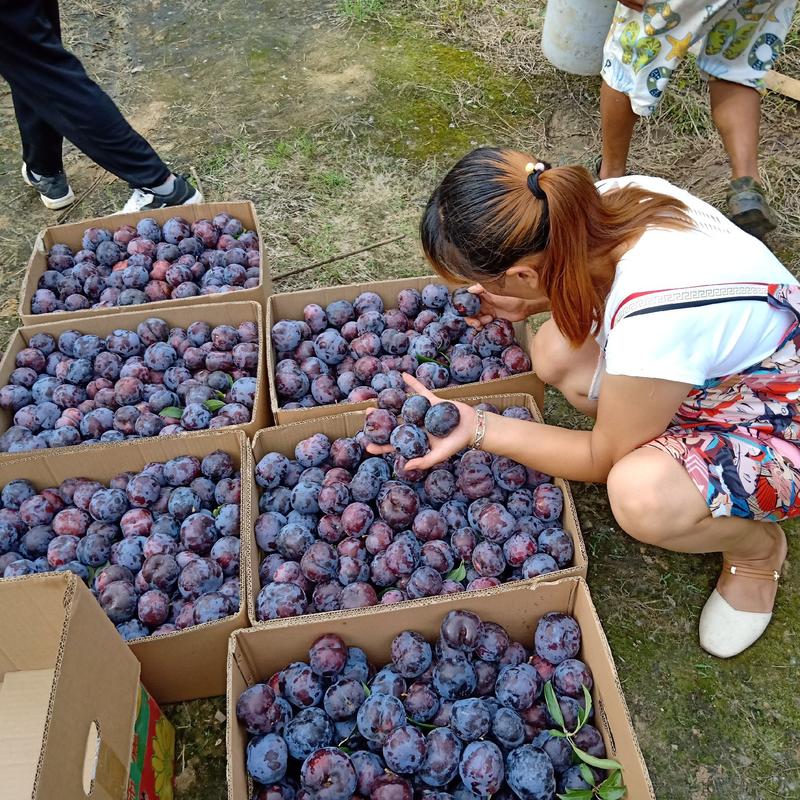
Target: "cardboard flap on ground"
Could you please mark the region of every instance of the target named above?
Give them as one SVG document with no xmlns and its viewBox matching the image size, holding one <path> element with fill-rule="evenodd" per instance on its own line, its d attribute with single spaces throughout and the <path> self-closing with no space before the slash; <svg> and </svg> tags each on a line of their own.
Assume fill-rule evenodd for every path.
<svg viewBox="0 0 800 800">
<path fill-rule="evenodd" d="M 19 314 L 24 325 L 37 324 L 59 320 L 74 320 L 106 314 L 117 309 L 87 309 L 74 312 L 61 312 L 35 315 L 30 312 L 31 300 L 38 286 L 39 279 L 47 269 L 47 253 L 54 244 L 67 244 L 75 253 L 82 248 L 81 243 L 84 230 L 90 227 L 100 227 L 114 231 L 124 225 L 135 226 L 142 218 L 153 218 L 161 225 L 167 220 L 178 215 L 191 223 L 201 219 L 210 219 L 218 213 L 227 212 L 241 221 L 245 229 L 255 231 L 259 238 L 259 249 L 261 260 L 261 281 L 259 286 L 230 293 L 204 295 L 188 298 L 147 303 L 142 307 L 151 310 L 150 316 L 160 316 L 166 309 L 179 305 L 202 305 L 210 303 L 226 303 L 232 300 L 263 302 L 272 292 L 272 283 L 267 263 L 266 254 L 255 208 L 251 201 L 230 201 L 181 206 L 93 218 L 71 223 L 47 227 L 38 234 L 28 263 L 20 293 Z M 120 311 L 129 307 L 118 307 Z"/>
<path fill-rule="evenodd" d="M 354 300 L 361 292 L 370 291 L 377 293 L 382 299 L 387 309 L 396 307 L 398 293 L 403 289 L 411 288 L 419 290 L 431 282 L 441 283 L 448 286 L 451 291 L 459 287 L 444 281 L 436 276 L 429 276 L 381 281 L 366 284 L 355 284 L 276 294 L 266 299 L 266 318 L 268 383 L 273 417 L 277 425 L 340 413 L 351 410 L 361 410 L 374 406 L 374 401 L 332 404 L 304 409 L 281 410 L 278 403 L 279 399 L 275 389 L 274 374 L 276 354 L 271 345 L 270 333 L 274 324 L 281 320 L 290 319 L 303 320 L 303 308 L 312 302 L 325 307 L 335 300 Z M 531 371 L 520 374 L 481 383 L 447 387 L 436 392 L 443 397 L 454 397 L 467 386 L 479 386 L 485 395 L 504 393 L 527 393 L 532 395 L 541 407 L 543 401 L 544 383 Z M 515 335 L 518 343 L 530 356 L 532 352 L 533 332 L 526 321 L 514 323 Z"/>
<path fill-rule="evenodd" d="M 71 800 L 86 797 L 83 780 L 87 741 L 94 722 L 100 732 L 91 795 L 92 800 L 120 800 L 126 792 L 140 667 L 87 588 L 72 573 L 57 573 L 0 581 L 0 744 L 0 793 L 5 800 Z"/>
<path fill-rule="evenodd" d="M 16 478 L 29 480 L 39 489 L 57 485 L 68 477 L 85 477 L 106 484 L 116 474 L 127 471 L 140 471 L 149 461 L 163 462 L 180 455 L 193 455 L 201 458 L 215 450 L 223 450 L 231 455 L 242 476 L 241 508 L 240 605 L 238 612 L 225 618 L 156 637 L 139 638 L 129 643 L 130 649 L 141 663 L 141 680 L 158 703 L 167 703 L 220 695 L 225 691 L 225 661 L 228 637 L 232 631 L 247 625 L 246 599 L 252 541 L 253 468 L 249 442 L 242 432 L 220 430 L 189 436 L 161 437 L 124 442 L 63 448 L 20 455 L 0 465 L 0 487 Z M 6 637 L 0 628 L 0 660 L 3 656 Z M 30 669 L 43 669 L 47 661 L 40 658 Z M 105 615 L 90 593 L 88 597 L 105 620 Z M 123 641 L 112 625 L 112 631 L 119 642 Z M 1 589 L 8 581 L 0 581 Z M 95 648 L 95 654 L 104 652 Z"/>
<path fill-rule="evenodd" d="M 279 452 L 293 459 L 296 444 L 318 432 L 324 433 L 332 441 L 337 438 L 352 437 L 364 427 L 365 411 L 351 411 L 332 416 L 292 423 L 259 431 L 253 441 L 253 465 L 269 452 Z M 564 503 L 561 524 L 572 540 L 574 551 L 573 566 L 521 582 L 525 584 L 554 580 L 569 576 L 587 577 L 588 559 L 570 486 L 562 478 L 554 478 L 553 483 L 563 491 Z M 482 384 L 474 384 L 468 387 L 462 387 L 456 399 L 471 405 L 476 405 L 484 401 L 491 402 L 501 411 L 511 406 L 524 406 L 529 410 L 535 421 L 542 422 L 542 416 L 533 398 L 526 394 L 507 394 L 485 397 Z M 269 626 L 284 624 L 303 624 L 307 620 L 319 619 L 322 615 L 315 614 L 265 622 L 256 619 L 255 602 L 260 587 L 259 568 L 262 556 L 253 536 L 252 558 L 248 575 L 248 613 L 252 625 Z M 253 525 L 258 515 L 258 501 L 262 490 L 255 485 Z M 353 612 L 345 610 L 330 612 L 334 615 L 346 615 Z M 410 600 L 399 604 L 405 606 L 413 605 L 418 601 Z"/>
<path fill-rule="evenodd" d="M 241 425 L 228 426 L 225 430 L 242 430 L 249 436 L 253 436 L 257 430 L 271 424 L 270 405 L 267 395 L 264 325 L 261 305 L 253 301 L 243 302 L 230 301 L 226 304 L 198 305 L 186 307 L 175 305 L 162 309 L 157 313 L 148 307 L 139 307 L 134 311 L 119 311 L 77 320 L 66 320 L 62 318 L 48 323 L 20 327 L 12 336 L 0 363 L 0 386 L 6 385 L 15 367 L 15 359 L 18 352 L 26 347 L 32 336 L 38 333 L 47 333 L 57 338 L 65 331 L 74 329 L 86 334 L 92 334 L 104 337 L 117 329 L 135 329 L 139 323 L 150 318 L 161 318 L 171 327 L 185 327 L 198 320 L 213 326 L 224 324 L 236 326 L 245 321 L 255 322 L 258 329 L 258 361 L 256 378 L 257 384 L 251 421 Z M 6 409 L 0 409 L 0 434 L 13 424 L 13 413 Z M 9 457 L 15 454 L 0 453 L 0 459 Z M 193 436 L 198 432 L 188 432 L 180 436 Z M 65 449 L 73 450 L 74 446 Z"/>
<path fill-rule="evenodd" d="M 579 623 L 582 633 L 582 646 L 578 657 L 586 662 L 593 674 L 594 724 L 602 734 L 609 757 L 621 762 L 630 800 L 655 800 L 654 791 L 636 738 L 608 643 L 584 579 L 572 577 L 553 582 L 530 585 L 514 583 L 477 593 L 467 593 L 424 599 L 412 605 L 384 606 L 351 616 L 319 615 L 306 625 L 273 629 L 253 628 L 238 631 L 231 637 L 228 656 L 227 741 L 228 800 L 245 800 L 251 796 L 245 766 L 245 754 L 248 735 L 236 718 L 236 701 L 244 689 L 269 677 L 292 662 L 307 660 L 309 647 L 321 634 L 334 633 L 342 637 L 348 645 L 362 648 L 376 667 L 391 662 L 391 639 L 405 629 L 417 631 L 433 644 L 438 637 L 442 618 L 451 610 L 466 609 L 505 627 L 511 637 L 532 650 L 535 629 L 541 616 L 552 611 L 571 613 Z"/>
</svg>

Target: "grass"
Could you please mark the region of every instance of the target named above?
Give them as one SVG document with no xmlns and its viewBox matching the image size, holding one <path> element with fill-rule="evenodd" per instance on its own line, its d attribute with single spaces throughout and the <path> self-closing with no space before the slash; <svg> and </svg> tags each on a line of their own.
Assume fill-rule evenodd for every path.
<svg viewBox="0 0 800 800">
<path fill-rule="evenodd" d="M 384 8 L 384 0 L 339 0 L 337 10 L 340 16 L 352 22 L 364 22 L 375 17 Z"/>
<path fill-rule="evenodd" d="M 169 4 L 110 5 L 86 0 L 64 9 L 64 24 L 76 49 L 130 115 L 153 109 L 150 138 L 180 169 L 194 167 L 210 200 L 249 198 L 257 205 L 271 270 L 276 274 L 401 233 L 407 236 L 395 244 L 277 282 L 278 292 L 427 273 L 415 236 L 419 214 L 436 180 L 463 150 L 482 143 L 516 144 L 556 163 L 591 161 L 598 148 L 597 80 L 560 74 L 540 56 L 543 4 L 516 0 L 398 0 L 394 4 L 367 0 L 311 0 L 301 5 L 264 4 L 257 15 L 241 0 L 177 0 Z M 696 619 L 718 571 L 718 559 L 669 553 L 632 542 L 617 529 L 602 486 L 575 485 L 574 491 L 590 557 L 590 586 L 614 653 L 640 742 L 660 798 L 667 800 L 720 800 L 738 796 L 765 800 L 800 796 L 800 702 L 796 688 L 800 634 L 800 555 L 797 524 L 790 524 L 790 556 L 773 623 L 760 645 L 730 663 L 706 656 L 696 645 Z M 718 204 L 724 201 L 726 161 L 710 120 L 704 86 L 691 62 L 681 72 L 657 115 L 636 130 L 632 168 L 668 177 Z M 54 219 L 17 181 L 18 139 L 7 100 L 0 121 L 0 336 L 4 343 L 16 324 L 16 294 L 37 230 Z M 764 103 L 762 138 L 764 176 L 784 222 L 771 244 L 786 264 L 800 270 L 800 172 L 795 159 L 800 146 L 797 104 L 769 94 Z M 178 728 L 178 797 L 184 800 L 224 799 L 224 702 L 214 699 L 168 707 L 167 712 Z M 128 188 L 117 182 L 102 184 L 69 216 L 70 221 L 112 211 L 124 202 Z M 559 425 L 586 428 L 590 422 L 567 407 L 557 393 L 547 392 L 546 416 Z M 65 161 L 77 194 L 85 190 L 99 172 L 68 146 Z M 791 34 L 781 70 L 800 76 L 800 38 Z M 146 71 L 131 74 L 130 63 L 146 65 Z"/>
</svg>

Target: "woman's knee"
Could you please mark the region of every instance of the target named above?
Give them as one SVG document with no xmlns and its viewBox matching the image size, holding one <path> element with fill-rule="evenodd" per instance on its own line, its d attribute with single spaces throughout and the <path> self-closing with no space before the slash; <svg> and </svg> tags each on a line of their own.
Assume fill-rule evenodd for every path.
<svg viewBox="0 0 800 800">
<path fill-rule="evenodd" d="M 551 320 L 547 320 L 539 329 L 533 339 L 532 352 L 532 359 L 537 376 L 546 384 L 557 387 L 562 387 L 575 364 L 575 352 Z"/>
<path fill-rule="evenodd" d="M 707 510 L 695 488 L 691 484 L 682 466 L 664 453 L 652 448 L 643 447 L 624 457 L 610 471 L 607 482 L 608 495 L 613 514 L 621 528 L 630 536 L 644 543 L 662 546 L 698 522 Z M 685 494 L 688 487 L 696 496 L 688 501 Z"/>
</svg>

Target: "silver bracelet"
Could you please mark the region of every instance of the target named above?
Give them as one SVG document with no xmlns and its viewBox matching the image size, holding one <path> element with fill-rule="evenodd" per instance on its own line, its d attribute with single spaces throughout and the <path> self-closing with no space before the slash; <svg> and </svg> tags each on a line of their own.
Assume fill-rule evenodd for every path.
<svg viewBox="0 0 800 800">
<path fill-rule="evenodd" d="M 478 450 L 482 450 L 483 441 L 485 436 L 487 423 L 486 418 L 486 411 L 479 409 L 475 411 L 476 417 L 476 425 L 471 444 L 471 448 Z"/>
</svg>

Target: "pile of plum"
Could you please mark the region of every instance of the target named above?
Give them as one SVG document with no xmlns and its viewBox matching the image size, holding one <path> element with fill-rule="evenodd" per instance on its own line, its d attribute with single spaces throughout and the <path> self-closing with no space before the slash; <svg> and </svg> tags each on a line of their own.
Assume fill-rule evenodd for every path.
<svg viewBox="0 0 800 800">
<path fill-rule="evenodd" d="M 116 329 L 105 338 L 69 329 L 56 338 L 43 332 L 31 336 L 27 347 L 17 352 L 9 383 L 0 389 L 0 407 L 13 414 L 13 425 L 0 436 L 0 452 L 14 452 L 178 433 L 250 422 L 257 387 L 258 329 L 254 322 L 243 322 L 237 327 L 194 322 L 186 328 L 169 326 L 163 319 L 149 318 L 132 330 Z"/>
<path fill-rule="evenodd" d="M 376 409 L 356 437 L 331 440 L 320 432 L 298 443 L 293 460 L 278 452 L 267 453 L 255 466 L 255 479 L 261 491 L 255 537 L 263 557 L 260 567 L 261 589 L 256 598 L 256 614 L 260 620 L 384 604 L 494 586 L 508 581 L 536 577 L 571 565 L 574 554 L 572 538 L 559 525 L 563 508 L 563 493 L 549 478 L 506 457 L 495 457 L 483 451 L 467 450 L 427 471 L 405 469 L 407 460 L 427 452 L 428 440 L 419 423 L 440 433 L 457 408 L 449 402 L 430 406 L 424 397 L 412 394 L 401 407 L 402 425 L 391 411 Z M 364 447 L 370 442 L 390 442 L 399 449 L 382 457 L 370 456 Z M 504 415 L 531 419 L 525 407 L 510 407 Z M 495 406 L 481 404 L 486 411 L 497 412 Z"/>
<path fill-rule="evenodd" d="M 360 294 L 353 303 L 345 300 L 334 301 L 324 309 L 315 303 L 305 306 L 303 320 L 280 320 L 271 330 L 272 345 L 276 353 L 275 388 L 282 408 L 293 409 L 343 402 L 360 402 L 377 398 L 381 407 L 398 410 L 406 392 L 402 372 L 413 374 L 429 389 L 501 378 L 531 370 L 531 360 L 515 340 L 513 326 L 505 320 L 497 319 L 478 331 L 466 325 L 465 317 L 478 315 L 480 300 L 465 289 L 458 289 L 451 295 L 445 285 L 429 284 L 421 290 L 405 289 L 398 293 L 397 307 L 386 310 L 381 296 L 369 291 Z"/>
<path fill-rule="evenodd" d="M 47 269 L 41 276 L 31 301 L 31 314 L 39 314 L 136 305 L 152 302 L 194 297 L 257 287 L 260 281 L 260 258 L 258 235 L 245 229 L 241 221 L 223 212 L 211 219 L 202 219 L 192 223 L 180 217 L 169 218 L 161 227 L 153 218 L 143 218 L 136 226 L 124 225 L 113 232 L 104 228 L 88 228 L 83 234 L 81 251 L 75 252 L 65 244 L 56 244 L 49 250 Z"/>
<path fill-rule="evenodd" d="M 0 493 L 0 576 L 7 578 L 37 573 L 72 571 L 91 587 L 104 611 L 126 640 L 167 633 L 228 616 L 239 609 L 240 539 L 240 476 L 230 455 L 216 450 L 202 459 L 184 455 L 163 463 L 149 463 L 138 473 L 126 472 L 112 478 L 108 486 L 86 478 L 68 478 L 57 487 L 38 490 L 27 480 L 16 479 L 5 485 Z"/>
<path fill-rule="evenodd" d="M 568 739 L 555 737 L 548 731 L 559 728 L 542 697 L 545 684 L 550 682 L 566 728 L 572 733 L 585 715 L 584 687 L 591 691 L 593 680 L 588 666 L 578 658 L 582 635 L 575 619 L 563 613 L 546 613 L 537 624 L 532 653 L 523 643 L 511 640 L 504 628 L 466 611 L 451 611 L 443 618 L 439 639 L 433 646 L 415 631 L 403 631 L 392 640 L 391 663 L 376 672 L 361 649 L 349 647 L 335 634 L 324 634 L 311 646 L 307 662 L 296 662 L 239 695 L 236 711 L 238 720 L 251 735 L 247 748 L 247 770 L 257 785 L 253 800 L 415 800 L 476 800 L 490 797 L 500 800 L 555 800 L 555 792 L 588 787 Z M 585 722 L 572 738 L 576 746 L 596 759 L 606 756 L 602 736 L 594 726 Z"/>
</svg>

